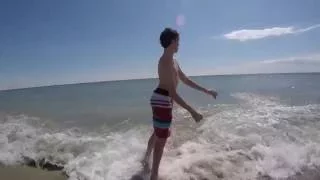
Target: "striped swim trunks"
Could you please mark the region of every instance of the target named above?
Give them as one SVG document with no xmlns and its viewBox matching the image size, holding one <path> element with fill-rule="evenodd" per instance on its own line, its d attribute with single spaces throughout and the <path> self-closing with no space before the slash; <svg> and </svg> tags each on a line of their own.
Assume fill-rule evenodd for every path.
<svg viewBox="0 0 320 180">
<path fill-rule="evenodd" d="M 168 138 L 170 135 L 170 127 L 172 120 L 172 99 L 169 95 L 169 91 L 160 88 L 156 88 L 158 89 L 155 89 L 150 100 L 153 116 L 153 122 L 154 132 L 157 137 L 162 138 Z"/>
</svg>

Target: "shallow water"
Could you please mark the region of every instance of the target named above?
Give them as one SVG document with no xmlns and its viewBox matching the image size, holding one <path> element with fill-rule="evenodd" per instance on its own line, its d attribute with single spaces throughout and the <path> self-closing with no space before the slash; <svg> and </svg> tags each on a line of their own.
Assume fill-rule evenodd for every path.
<svg viewBox="0 0 320 180">
<path fill-rule="evenodd" d="M 206 117 L 200 124 L 194 122 L 186 111 L 176 106 L 174 110 L 174 120 L 172 130 L 172 135 L 168 141 L 160 167 L 160 174 L 165 179 L 171 180 L 224 179 L 228 180 L 243 179 L 319 179 L 320 151 L 320 139 L 319 135 L 320 123 L 320 74 L 290 74 L 288 75 L 261 75 L 239 76 L 199 77 L 194 79 L 207 87 L 216 87 L 220 93 L 218 100 L 214 101 L 206 96 L 182 86 L 179 90 L 183 96 Z M 24 155 L 38 160 L 45 158 L 51 162 L 64 165 L 65 170 L 71 179 L 117 180 L 128 179 L 141 170 L 140 160 L 145 150 L 148 137 L 151 133 L 150 120 L 150 110 L 148 104 L 148 98 L 156 82 L 152 80 L 139 80 L 97 84 L 72 85 L 0 92 L 0 111 L 2 111 L 0 119 L 0 164 L 12 165 L 21 163 Z M 105 93 L 106 100 L 101 98 Z M 87 96 L 83 94 L 92 94 Z"/>
</svg>

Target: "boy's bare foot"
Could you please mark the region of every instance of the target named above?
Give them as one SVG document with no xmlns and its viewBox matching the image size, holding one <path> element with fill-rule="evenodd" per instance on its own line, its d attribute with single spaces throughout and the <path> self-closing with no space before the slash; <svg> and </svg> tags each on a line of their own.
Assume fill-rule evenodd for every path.
<svg viewBox="0 0 320 180">
<path fill-rule="evenodd" d="M 151 168 L 150 168 L 148 159 L 147 158 L 141 161 L 143 167 L 143 171 L 147 173 L 150 173 L 151 172 Z"/>
</svg>

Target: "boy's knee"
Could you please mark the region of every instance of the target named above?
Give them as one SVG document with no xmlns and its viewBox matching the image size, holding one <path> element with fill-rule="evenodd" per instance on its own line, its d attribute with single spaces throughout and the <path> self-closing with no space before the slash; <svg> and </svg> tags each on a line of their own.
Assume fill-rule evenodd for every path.
<svg viewBox="0 0 320 180">
<path fill-rule="evenodd" d="M 164 146 L 167 140 L 167 138 L 160 138 L 156 136 L 155 135 L 156 141 L 156 143 L 162 146 Z"/>
<path fill-rule="evenodd" d="M 154 133 L 157 138 L 161 138 L 166 139 L 170 136 L 171 133 L 169 128 L 161 129 L 163 128 L 156 128 L 155 126 L 154 131 Z"/>
</svg>

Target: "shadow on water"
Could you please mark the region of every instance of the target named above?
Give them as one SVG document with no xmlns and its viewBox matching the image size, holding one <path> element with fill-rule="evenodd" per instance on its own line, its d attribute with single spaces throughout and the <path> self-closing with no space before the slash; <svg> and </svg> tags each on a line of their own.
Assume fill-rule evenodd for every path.
<svg viewBox="0 0 320 180">
<path fill-rule="evenodd" d="M 142 163 L 143 168 L 131 177 L 130 180 L 149 180 L 150 176 L 149 178 L 151 170 L 152 169 L 150 169 L 148 164 L 146 164 Z"/>
<path fill-rule="evenodd" d="M 130 179 L 131 180 L 146 180 L 146 176 L 145 178 L 146 174 L 142 169 L 141 171 L 140 171 L 132 176 Z"/>
</svg>

